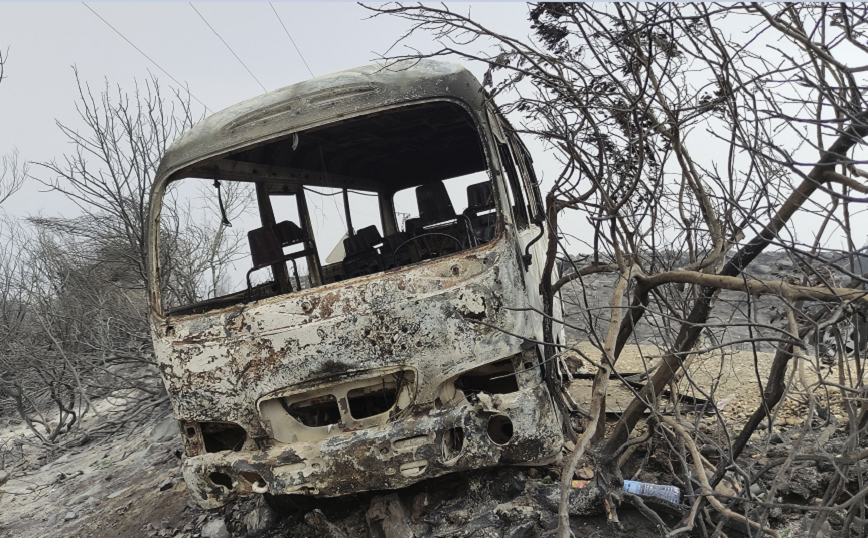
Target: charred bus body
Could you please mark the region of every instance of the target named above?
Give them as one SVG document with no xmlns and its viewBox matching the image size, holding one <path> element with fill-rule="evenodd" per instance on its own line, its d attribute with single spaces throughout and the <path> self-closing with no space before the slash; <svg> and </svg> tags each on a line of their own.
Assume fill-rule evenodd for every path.
<svg viewBox="0 0 868 538">
<path fill-rule="evenodd" d="M 184 476 L 197 503 L 214 508 L 244 494 L 336 496 L 360 491 L 397 488 L 450 472 L 506 464 L 544 463 L 558 458 L 562 444 L 561 422 L 544 381 L 545 366 L 537 342 L 542 339 L 540 280 L 546 244 L 540 197 L 529 154 L 489 102 L 477 80 L 459 65 L 425 61 L 397 69 L 360 68 L 322 77 L 267 93 L 212 115 L 183 135 L 165 154 L 152 193 L 148 236 L 152 333 L 157 359 L 185 442 Z M 257 204 L 257 226 L 246 233 L 249 255 L 240 262 L 239 289 L 190 303 L 167 299 L 159 246 L 162 201 L 173 186 L 192 181 L 249 188 Z M 344 211 L 340 220 L 317 219 L 311 198 L 323 194 Z M 337 229 L 345 235 L 326 257 L 316 227 Z M 360 212 L 350 206 L 359 198 L 375 223 L 355 229 Z"/>
</svg>

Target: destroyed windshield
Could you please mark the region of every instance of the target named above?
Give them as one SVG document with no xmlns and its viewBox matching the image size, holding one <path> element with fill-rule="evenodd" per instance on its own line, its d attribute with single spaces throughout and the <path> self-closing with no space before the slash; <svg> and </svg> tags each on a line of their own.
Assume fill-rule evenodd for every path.
<svg viewBox="0 0 868 538">
<path fill-rule="evenodd" d="M 160 275 L 164 309 L 173 314 L 191 314 L 379 273 L 472 249 L 489 242 L 496 236 L 498 212 L 481 141 L 473 118 L 461 105 L 441 101 L 402 107 L 337 122 L 316 129 L 289 134 L 280 139 L 193 166 L 167 187 L 160 219 L 160 259 L 189 260 L 189 266 L 162 266 Z M 199 279 L 174 278 L 187 270 L 201 274 Z M 197 281 L 195 289 L 175 285 L 175 281 Z"/>
</svg>

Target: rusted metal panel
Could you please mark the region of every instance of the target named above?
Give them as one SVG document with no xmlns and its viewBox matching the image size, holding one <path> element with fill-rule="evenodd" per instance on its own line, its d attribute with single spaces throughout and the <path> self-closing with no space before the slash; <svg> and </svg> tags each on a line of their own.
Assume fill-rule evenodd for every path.
<svg viewBox="0 0 868 538">
<path fill-rule="evenodd" d="M 274 392 L 297 386 L 300 391 L 354 377 L 379 369 L 409 364 L 417 370 L 419 390 L 415 397 L 418 402 L 434 402 L 439 381 L 464 370 L 520 352 L 522 340 L 488 326 L 493 325 L 513 334 L 527 334 L 528 314 L 504 309 L 505 305 L 520 308 L 523 291 L 517 284 L 523 278 L 510 251 L 510 241 L 505 238 L 491 248 L 457 257 L 433 261 L 405 272 L 379 274 L 307 290 L 290 296 L 281 296 L 202 315 L 172 318 L 169 324 L 153 327 L 156 355 L 177 417 L 187 420 L 226 420 L 238 423 L 254 438 L 266 436 L 254 404 Z"/>
<path fill-rule="evenodd" d="M 477 398 L 463 399 L 459 404 L 438 410 L 432 406 L 422 407 L 408 419 L 379 428 L 361 430 L 345 435 L 312 442 L 281 445 L 254 452 L 224 452 L 189 458 L 183 463 L 183 473 L 193 496 L 202 507 L 217 507 L 240 495 L 257 492 L 243 473 L 255 473 L 264 483 L 259 492 L 336 496 L 360 491 L 402 488 L 420 480 L 458 471 L 471 470 L 505 464 L 546 463 L 556 460 L 563 441 L 559 425 L 543 384 L 533 388 L 506 395 L 496 395 L 485 401 Z M 492 417 L 508 416 L 515 431 L 507 444 L 497 444 L 487 432 Z M 449 434 L 459 427 L 464 438 L 458 450 Z M 212 473 L 220 473 L 230 479 L 216 485 L 209 477 Z"/>
</svg>

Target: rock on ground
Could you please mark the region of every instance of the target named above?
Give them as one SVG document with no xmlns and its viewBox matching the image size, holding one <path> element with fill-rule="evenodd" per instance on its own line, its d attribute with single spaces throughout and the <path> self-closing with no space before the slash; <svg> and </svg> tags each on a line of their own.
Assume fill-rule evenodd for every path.
<svg viewBox="0 0 868 538">
<path fill-rule="evenodd" d="M 260 535 L 274 526 L 279 519 L 279 515 L 264 502 L 260 502 L 250 512 L 245 518 L 245 523 L 247 535 L 251 537 L 255 537 Z"/>
<path fill-rule="evenodd" d="M 397 494 L 392 494 L 374 498 L 369 509 L 366 514 L 366 518 L 372 538 L 403 538 L 414 535 L 409 526 L 409 518 Z"/>
<path fill-rule="evenodd" d="M 216 519 L 207 523 L 202 527 L 201 534 L 202 538 L 232 538 L 227 528 L 223 519 Z"/>
<path fill-rule="evenodd" d="M 160 442 L 172 440 L 180 433 L 178 423 L 172 416 L 168 416 L 157 424 L 152 430 L 150 434 L 150 438 L 152 442 Z"/>
</svg>

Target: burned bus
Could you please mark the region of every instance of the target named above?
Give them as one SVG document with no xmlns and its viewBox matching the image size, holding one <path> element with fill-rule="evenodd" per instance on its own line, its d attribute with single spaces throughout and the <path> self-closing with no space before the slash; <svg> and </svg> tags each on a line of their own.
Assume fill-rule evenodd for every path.
<svg viewBox="0 0 868 538">
<path fill-rule="evenodd" d="M 542 464 L 559 459 L 563 441 L 561 419 L 546 384 L 540 342 L 543 338 L 541 278 L 547 244 L 540 193 L 530 154 L 469 71 L 450 62 L 422 61 L 388 68 L 363 67 L 313 79 L 261 95 L 211 115 L 182 135 L 164 154 L 151 194 L 148 234 L 148 260 L 151 324 L 155 355 L 184 440 L 183 474 L 194 499 L 204 508 L 215 508 L 240 495 L 265 494 L 273 501 L 297 496 L 330 497 L 363 491 L 400 488 L 444 473 L 502 465 Z M 163 210 L 167 198 L 187 186 L 214 190 L 225 225 L 245 234 L 243 257 L 234 259 L 234 288 L 225 287 L 199 299 L 168 293 L 166 262 L 159 244 L 171 235 Z M 226 223 L 225 193 L 243 191 L 253 200 L 253 218 Z"/>
</svg>

